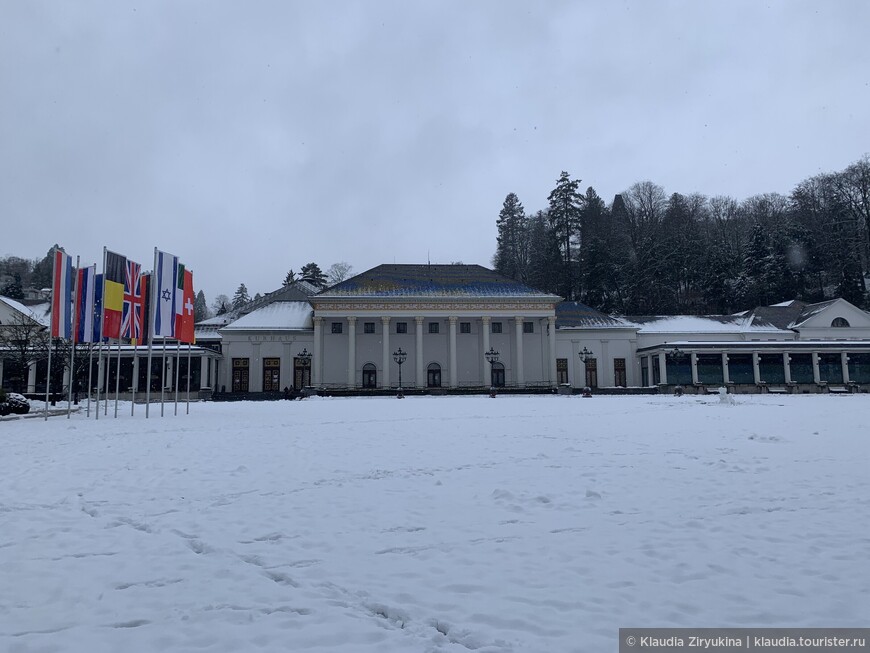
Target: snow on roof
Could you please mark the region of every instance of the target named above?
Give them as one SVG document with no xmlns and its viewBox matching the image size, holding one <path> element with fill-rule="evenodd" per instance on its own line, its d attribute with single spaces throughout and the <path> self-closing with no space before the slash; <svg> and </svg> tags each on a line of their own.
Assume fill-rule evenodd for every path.
<svg viewBox="0 0 870 653">
<path fill-rule="evenodd" d="M 251 312 L 228 325 L 222 331 L 240 330 L 313 329 L 312 308 L 308 302 L 302 301 L 294 301 L 288 302 L 279 301 L 270 304 Z"/>
<path fill-rule="evenodd" d="M 43 303 L 30 306 L 26 306 L 18 301 L 4 296 L 0 296 L 0 300 L 4 302 L 12 309 L 33 320 L 39 324 L 46 327 L 50 327 L 50 322 L 51 318 L 50 311 L 50 303 Z"/>
<path fill-rule="evenodd" d="M 640 334 L 659 333 L 728 333 L 752 331 L 782 331 L 774 325 L 752 321 L 743 316 L 738 315 L 720 316 L 703 316 L 677 315 L 675 316 L 632 316 L 625 318 L 638 326 Z"/>
<path fill-rule="evenodd" d="M 565 329 L 631 327 L 635 326 L 619 318 L 607 315 L 580 302 L 566 302 L 556 304 L 557 329 Z"/>
</svg>

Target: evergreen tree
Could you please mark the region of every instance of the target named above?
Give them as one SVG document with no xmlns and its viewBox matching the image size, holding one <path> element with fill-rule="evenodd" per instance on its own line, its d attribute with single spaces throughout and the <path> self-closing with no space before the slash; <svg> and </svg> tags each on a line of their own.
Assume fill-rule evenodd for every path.
<svg viewBox="0 0 870 653">
<path fill-rule="evenodd" d="M 497 249 L 493 261 L 495 269 L 499 273 L 516 280 L 524 281 L 527 273 L 528 258 L 527 237 L 527 220 L 524 209 L 517 196 L 513 193 L 509 193 L 506 197 L 496 222 L 497 226 Z"/>
<path fill-rule="evenodd" d="M 56 243 L 53 248 L 51 248 L 43 259 L 34 262 L 33 272 L 31 278 L 31 285 L 39 289 L 52 287 L 53 260 L 53 255 L 54 249 L 63 249 Z"/>
<path fill-rule="evenodd" d="M 237 289 L 232 299 L 231 306 L 232 310 L 237 310 L 243 307 L 251 301 L 251 297 L 245 284 L 241 283 Z"/>
<path fill-rule="evenodd" d="M 583 196 L 579 191 L 580 180 L 571 180 L 569 174 L 563 171 L 557 181 L 557 185 L 548 196 L 548 218 L 550 222 L 550 226 L 557 240 L 561 258 L 560 283 L 560 292 L 567 300 L 575 297 L 574 281 L 577 277 L 576 273 L 577 263 L 574 257 L 573 250 L 574 245 L 583 245 L 579 242 L 580 214 L 583 200 Z"/>
<path fill-rule="evenodd" d="M 545 212 L 539 210 L 534 216 L 530 217 L 528 222 L 529 236 L 529 248 L 528 285 L 546 292 L 558 292 L 561 266 L 558 239 L 550 227 L 548 219 Z"/>
<path fill-rule="evenodd" d="M 305 265 L 301 268 L 301 278 L 319 288 L 326 287 L 327 277 L 316 263 L 312 262 Z"/>
<path fill-rule="evenodd" d="M 199 290 L 195 296 L 194 305 L 194 318 L 195 324 L 209 318 L 210 314 L 203 290 Z"/>
<path fill-rule="evenodd" d="M 214 299 L 213 310 L 215 315 L 218 316 L 228 313 L 232 308 L 230 300 L 228 296 L 224 294 L 220 294 Z"/>
<path fill-rule="evenodd" d="M 283 282 L 283 286 L 288 286 L 292 284 L 296 281 L 296 276 L 294 271 L 291 268 L 286 275 Z"/>
<path fill-rule="evenodd" d="M 16 300 L 24 300 L 24 294 L 21 279 L 21 275 L 17 272 L 15 272 L 12 279 L 6 283 L 2 289 L 0 289 L 0 295 Z"/>
</svg>

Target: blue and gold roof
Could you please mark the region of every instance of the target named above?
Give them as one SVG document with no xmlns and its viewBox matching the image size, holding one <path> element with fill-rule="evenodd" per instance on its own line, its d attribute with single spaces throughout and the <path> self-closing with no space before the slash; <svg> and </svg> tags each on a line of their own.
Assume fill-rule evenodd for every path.
<svg viewBox="0 0 870 653">
<path fill-rule="evenodd" d="M 348 298 L 363 297 L 370 298 L 409 297 L 446 298 L 544 298 L 557 302 L 559 298 L 498 274 L 494 271 L 479 265 L 452 264 L 448 265 L 383 264 L 337 284 L 321 292 L 312 299 Z"/>
</svg>

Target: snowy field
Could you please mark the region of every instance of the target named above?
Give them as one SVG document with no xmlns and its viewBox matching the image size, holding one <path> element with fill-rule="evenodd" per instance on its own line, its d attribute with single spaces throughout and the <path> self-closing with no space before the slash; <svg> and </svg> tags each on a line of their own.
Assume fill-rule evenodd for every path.
<svg viewBox="0 0 870 653">
<path fill-rule="evenodd" d="M 0 650 L 11 652 L 295 651 L 386 652 L 615 652 L 618 627 L 687 626 L 867 626 L 870 608 L 870 396 L 738 397 L 736 406 L 720 403 L 717 397 L 504 397 L 311 399 L 301 402 L 192 404 L 190 416 L 130 417 L 127 404 L 118 419 L 55 418 L 0 421 Z"/>
</svg>

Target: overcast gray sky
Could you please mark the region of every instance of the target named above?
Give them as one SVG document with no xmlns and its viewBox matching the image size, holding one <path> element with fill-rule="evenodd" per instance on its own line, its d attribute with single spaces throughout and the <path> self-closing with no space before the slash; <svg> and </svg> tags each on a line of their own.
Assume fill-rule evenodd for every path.
<svg viewBox="0 0 870 653">
<path fill-rule="evenodd" d="M 637 181 L 652 180 L 671 192 L 747 197 L 761 192 L 787 192 L 805 176 L 842 169 L 870 150 L 870 50 L 867 46 L 870 1 L 572 2 L 493 1 L 171 2 L 49 2 L 0 0 L 0 254 L 41 258 L 55 241 L 86 262 L 98 262 L 104 245 L 151 267 L 154 246 L 178 255 L 192 268 L 209 301 L 245 282 L 252 294 L 277 289 L 287 270 L 315 260 L 322 268 L 346 260 L 358 273 L 379 263 L 462 262 L 489 265 L 495 246 L 495 220 L 507 192 L 516 192 L 528 211 L 542 208 L 562 169 L 607 200 Z"/>
</svg>

